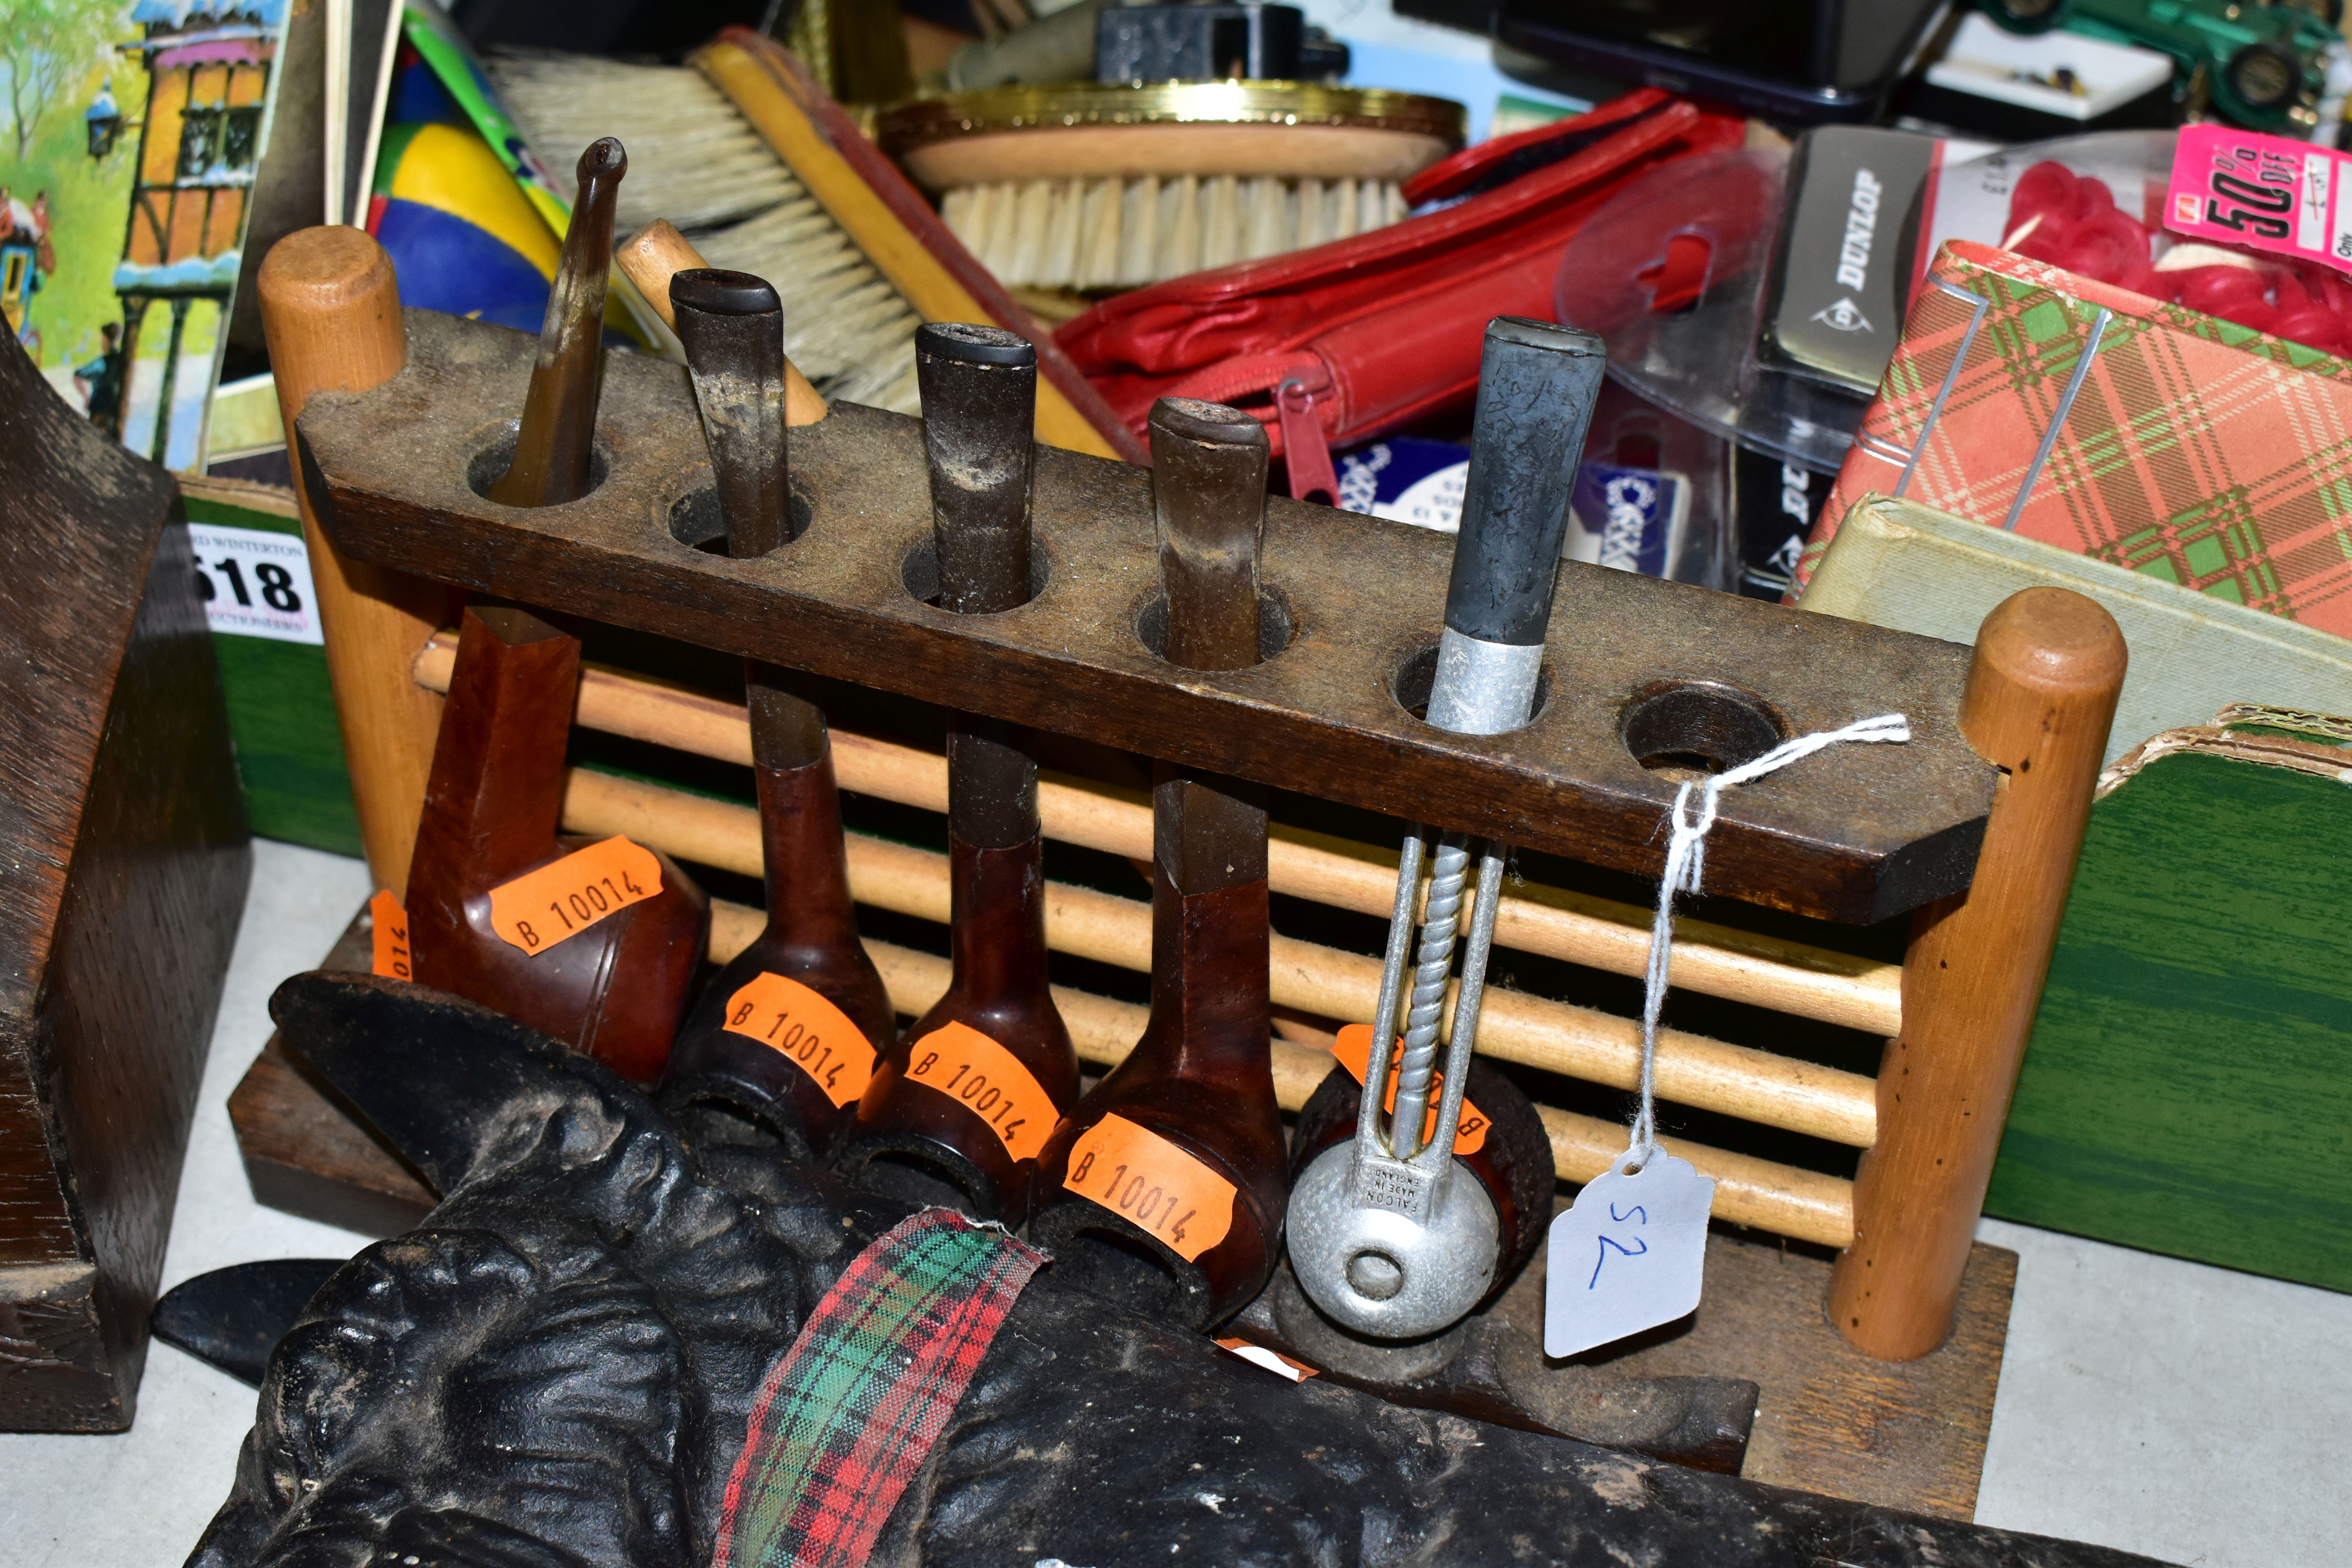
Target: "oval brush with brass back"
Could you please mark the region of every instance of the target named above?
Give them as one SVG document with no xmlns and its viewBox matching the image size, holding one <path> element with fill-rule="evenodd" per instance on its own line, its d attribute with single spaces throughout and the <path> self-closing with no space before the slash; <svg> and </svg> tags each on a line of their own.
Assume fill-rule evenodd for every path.
<svg viewBox="0 0 2352 1568">
<path fill-rule="evenodd" d="M 1228 80 L 1005 87 L 919 100 L 882 114 L 877 138 L 920 187 L 940 198 L 944 223 L 1008 287 L 1089 290 L 1133 288 L 1204 268 L 1277 256 L 1384 226 L 1407 216 L 1400 184 L 1461 146 L 1466 116 L 1460 104 L 1412 94 L 1278 81 Z"/>
</svg>

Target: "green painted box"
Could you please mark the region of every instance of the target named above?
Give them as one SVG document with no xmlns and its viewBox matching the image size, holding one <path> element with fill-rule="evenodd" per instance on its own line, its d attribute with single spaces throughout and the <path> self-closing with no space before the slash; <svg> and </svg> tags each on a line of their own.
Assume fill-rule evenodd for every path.
<svg viewBox="0 0 2352 1568">
<path fill-rule="evenodd" d="M 352 856 L 362 849 L 295 500 L 291 489 L 232 479 L 180 476 L 180 479 L 253 834 Z"/>
<path fill-rule="evenodd" d="M 2342 1290 L 2352 1290 L 2352 721 L 2234 704 L 2215 725 L 2166 731 L 2133 750 L 2105 774 L 1986 1204 L 1989 1214 L 2143 1248 Z"/>
</svg>

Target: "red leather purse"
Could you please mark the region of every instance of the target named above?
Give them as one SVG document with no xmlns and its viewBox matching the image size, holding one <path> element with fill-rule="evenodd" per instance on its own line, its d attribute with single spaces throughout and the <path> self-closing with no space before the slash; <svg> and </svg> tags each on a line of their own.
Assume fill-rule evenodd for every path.
<svg viewBox="0 0 2352 1568">
<path fill-rule="evenodd" d="M 1483 329 L 1496 314 L 1549 318 L 1561 252 L 1591 215 L 1631 179 L 1670 159 L 1740 145 L 1746 122 L 1645 89 L 1561 122 L 1469 150 L 1426 171 L 1404 188 L 1409 202 L 1463 196 L 1454 205 L 1371 233 L 1273 258 L 1205 271 L 1120 295 L 1063 325 L 1055 338 L 1130 427 L 1143 432 L 1154 400 L 1174 395 L 1233 404 L 1256 414 L 1290 467 L 1292 494 L 1331 499 L 1329 445 L 1368 438 L 1469 399 L 1475 390 Z"/>
</svg>

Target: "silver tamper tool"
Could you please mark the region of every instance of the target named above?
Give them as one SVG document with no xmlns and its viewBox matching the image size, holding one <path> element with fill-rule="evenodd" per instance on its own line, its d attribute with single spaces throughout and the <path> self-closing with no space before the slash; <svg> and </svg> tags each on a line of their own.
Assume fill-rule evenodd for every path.
<svg viewBox="0 0 2352 1568">
<path fill-rule="evenodd" d="M 1461 970 L 1460 994 L 1444 1063 L 1435 1135 L 1422 1142 L 1471 850 L 1466 836 L 1448 832 L 1438 842 L 1419 934 L 1393 1116 L 1381 1115 L 1428 831 L 1415 823 L 1403 838 L 1391 922 L 1355 1140 L 1321 1153 L 1300 1176 L 1288 1201 L 1286 1233 L 1293 1271 L 1312 1302 L 1341 1326 L 1373 1338 L 1405 1341 L 1440 1331 L 1468 1313 L 1493 1284 L 1501 1236 L 1497 1210 L 1481 1183 L 1453 1159 L 1508 846 L 1485 841 Z M 1486 328 L 1466 485 L 1426 722 L 1462 734 L 1499 734 L 1524 727 L 1532 714 L 1574 481 L 1606 361 L 1601 339 L 1583 330 L 1502 316 Z"/>
</svg>

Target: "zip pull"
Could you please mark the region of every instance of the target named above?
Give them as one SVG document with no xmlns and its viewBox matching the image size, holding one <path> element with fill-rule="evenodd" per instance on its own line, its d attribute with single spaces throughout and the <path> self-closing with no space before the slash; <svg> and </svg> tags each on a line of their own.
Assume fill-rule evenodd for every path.
<svg viewBox="0 0 2352 1568">
<path fill-rule="evenodd" d="M 1276 397 L 1290 493 L 1293 499 L 1328 506 L 1337 503 L 1338 481 L 1328 441 L 1318 415 L 1315 396 L 1303 375 L 1293 374 L 1279 384 Z M 1328 375 L 1322 384 L 1328 387 Z"/>
</svg>

